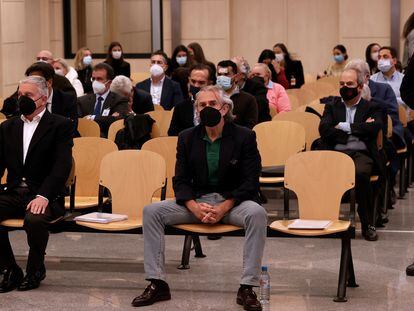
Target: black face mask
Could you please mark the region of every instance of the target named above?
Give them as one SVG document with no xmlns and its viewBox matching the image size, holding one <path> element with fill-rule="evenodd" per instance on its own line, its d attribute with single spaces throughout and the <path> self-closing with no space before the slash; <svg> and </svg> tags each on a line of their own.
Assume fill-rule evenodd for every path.
<svg viewBox="0 0 414 311">
<path fill-rule="evenodd" d="M 356 87 L 352 87 L 344 86 L 340 88 L 340 94 L 343 99 L 343 100 L 348 101 L 354 99 L 357 95 L 358 97 L 358 88 Z"/>
<path fill-rule="evenodd" d="M 29 97 L 23 95 L 19 97 L 17 104 L 21 113 L 25 116 L 30 115 L 37 109 L 36 104 L 34 100 Z M 39 99 L 40 99 L 39 97 L 36 101 Z"/>
<path fill-rule="evenodd" d="M 209 106 L 208 106 L 201 110 L 200 113 L 200 120 L 202 125 L 209 127 L 213 127 L 219 124 L 221 119 L 221 115 L 220 111 L 216 109 Z"/>
<path fill-rule="evenodd" d="M 249 80 L 252 80 L 254 83 L 259 84 L 263 86 L 265 86 L 264 79 L 264 78 L 257 76 L 253 77 Z"/>
<path fill-rule="evenodd" d="M 190 87 L 189 91 L 191 94 L 194 100 L 196 98 L 196 94 L 200 91 L 201 88 L 200 87 L 196 87 L 192 85 L 190 85 Z"/>
</svg>

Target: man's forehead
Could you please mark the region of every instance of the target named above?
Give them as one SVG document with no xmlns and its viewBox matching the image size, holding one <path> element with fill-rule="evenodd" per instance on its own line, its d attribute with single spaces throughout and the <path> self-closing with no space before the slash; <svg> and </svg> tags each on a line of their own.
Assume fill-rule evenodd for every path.
<svg viewBox="0 0 414 311">
<path fill-rule="evenodd" d="M 215 93 L 210 91 L 201 91 L 198 96 L 198 100 L 202 102 L 213 101 L 217 101 L 217 99 Z"/>
<path fill-rule="evenodd" d="M 197 78 L 195 77 L 200 78 L 207 79 L 209 74 L 208 71 L 209 70 L 193 70 L 190 75 L 191 78 Z"/>
<path fill-rule="evenodd" d="M 218 67 L 218 73 L 221 74 L 228 74 L 229 72 L 229 67 Z"/>
<path fill-rule="evenodd" d="M 164 57 L 160 55 L 153 55 L 151 58 L 151 60 L 156 61 L 160 61 L 165 62 Z"/>
<path fill-rule="evenodd" d="M 19 85 L 19 93 L 24 93 L 28 92 L 33 93 L 37 92 L 37 86 L 31 83 L 23 83 Z"/>
</svg>

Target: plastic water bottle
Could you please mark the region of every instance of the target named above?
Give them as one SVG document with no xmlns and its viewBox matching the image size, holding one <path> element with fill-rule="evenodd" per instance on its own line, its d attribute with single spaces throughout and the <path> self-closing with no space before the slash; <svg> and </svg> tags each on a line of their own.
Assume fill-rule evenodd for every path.
<svg viewBox="0 0 414 311">
<path fill-rule="evenodd" d="M 260 281 L 259 300 L 262 305 L 262 310 L 269 310 L 270 300 L 270 276 L 268 272 L 268 267 L 266 266 L 262 266 L 261 271 Z"/>
</svg>

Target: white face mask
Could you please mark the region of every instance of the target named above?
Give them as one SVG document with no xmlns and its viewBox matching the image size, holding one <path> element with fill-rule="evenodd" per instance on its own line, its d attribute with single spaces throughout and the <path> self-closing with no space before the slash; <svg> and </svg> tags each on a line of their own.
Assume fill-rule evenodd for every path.
<svg viewBox="0 0 414 311">
<path fill-rule="evenodd" d="M 164 72 L 163 68 L 159 65 L 157 64 L 153 64 L 150 68 L 150 72 L 151 76 L 157 77 L 161 76 Z"/>
<path fill-rule="evenodd" d="M 122 55 L 122 51 L 112 51 L 112 57 L 115 59 L 120 59 Z"/>
<path fill-rule="evenodd" d="M 390 59 L 380 59 L 378 62 L 377 66 L 380 71 L 384 73 L 388 72 L 393 66 Z"/>
<path fill-rule="evenodd" d="M 284 60 L 284 54 L 282 53 L 279 53 L 275 54 L 276 61 L 280 63 L 280 62 Z"/>
<path fill-rule="evenodd" d="M 64 73 L 62 69 L 55 69 L 55 74 L 62 76 L 64 76 Z"/>
<path fill-rule="evenodd" d="M 83 59 L 83 63 L 86 67 L 87 66 L 91 65 L 92 61 L 92 57 L 90 56 L 85 56 Z"/>
<path fill-rule="evenodd" d="M 183 56 L 179 57 L 176 57 L 176 59 L 177 63 L 181 66 L 185 65 L 187 61 L 187 56 Z"/>
<path fill-rule="evenodd" d="M 106 85 L 103 83 L 95 80 L 94 82 L 93 80 L 92 87 L 95 94 L 102 94 L 104 93 L 106 89 Z"/>
<path fill-rule="evenodd" d="M 378 61 L 379 53 L 380 52 L 373 52 L 375 53 L 371 53 L 371 59 L 374 61 Z"/>
</svg>

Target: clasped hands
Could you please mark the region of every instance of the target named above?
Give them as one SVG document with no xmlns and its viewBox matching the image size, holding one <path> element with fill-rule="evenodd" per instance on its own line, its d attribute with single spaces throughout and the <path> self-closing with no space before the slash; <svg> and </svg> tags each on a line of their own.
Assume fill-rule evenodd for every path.
<svg viewBox="0 0 414 311">
<path fill-rule="evenodd" d="M 218 223 L 224 216 L 234 205 L 234 201 L 230 199 L 231 200 L 226 200 L 214 206 L 210 204 L 203 202 L 198 203 L 194 201 L 188 204 L 186 204 L 188 209 L 203 223 L 212 224 Z"/>
</svg>

